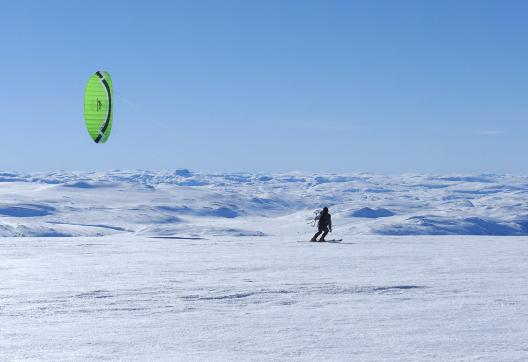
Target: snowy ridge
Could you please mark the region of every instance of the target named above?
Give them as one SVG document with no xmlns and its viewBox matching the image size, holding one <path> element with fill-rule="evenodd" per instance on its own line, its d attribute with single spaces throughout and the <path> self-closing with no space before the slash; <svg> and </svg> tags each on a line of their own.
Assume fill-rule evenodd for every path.
<svg viewBox="0 0 528 362">
<path fill-rule="evenodd" d="M 32 173 L 0 172 L 0 236 L 95 236 L 124 233 L 152 236 L 249 236 L 309 234 L 313 231 L 310 227 L 314 210 L 325 205 L 331 207 L 336 231 L 348 234 L 411 235 L 528 235 L 528 177 L 505 175 L 429 175 L 409 174 L 394 176 L 363 173 L 343 174 L 313 174 L 298 172 L 279 174 L 252 174 L 246 173 L 212 174 L 194 173 L 184 169 L 156 172 L 142 170 L 97 172 L 62 172 Z"/>
</svg>

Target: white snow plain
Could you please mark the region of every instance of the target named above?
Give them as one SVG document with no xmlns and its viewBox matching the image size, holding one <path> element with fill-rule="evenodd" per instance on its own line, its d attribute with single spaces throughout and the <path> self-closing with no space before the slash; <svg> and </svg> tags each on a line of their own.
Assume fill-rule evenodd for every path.
<svg viewBox="0 0 528 362">
<path fill-rule="evenodd" d="M 526 361 L 528 357 L 528 237 L 424 236 L 401 237 L 389 236 L 344 235 L 343 244 L 296 242 L 294 238 L 242 237 L 236 238 L 214 237 L 208 240 L 157 239 L 127 236 L 56 238 L 0 238 L 0 360 L 259 360 L 411 361 Z"/>
<path fill-rule="evenodd" d="M 0 360 L 267 360 L 528 361 L 528 220 L 526 206 L 528 177 L 488 175 L 314 175 L 298 173 L 275 175 L 230 174 L 208 175 L 179 170 L 172 172 L 129 171 L 27 174 L 0 172 L 0 246 Z M 342 243 L 311 243 L 313 210 L 326 204 L 332 211 L 335 227 L 332 237 L 343 238 Z"/>
</svg>

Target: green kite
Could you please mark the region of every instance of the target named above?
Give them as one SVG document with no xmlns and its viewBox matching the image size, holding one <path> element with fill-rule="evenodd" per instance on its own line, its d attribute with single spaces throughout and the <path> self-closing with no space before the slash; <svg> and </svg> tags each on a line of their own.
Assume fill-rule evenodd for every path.
<svg viewBox="0 0 528 362">
<path fill-rule="evenodd" d="M 97 143 L 105 143 L 110 135 L 112 124 L 113 105 L 112 82 L 109 72 L 104 71 L 98 71 L 89 78 L 86 88 L 84 100 L 84 114 L 87 131 L 93 140 Z"/>
</svg>

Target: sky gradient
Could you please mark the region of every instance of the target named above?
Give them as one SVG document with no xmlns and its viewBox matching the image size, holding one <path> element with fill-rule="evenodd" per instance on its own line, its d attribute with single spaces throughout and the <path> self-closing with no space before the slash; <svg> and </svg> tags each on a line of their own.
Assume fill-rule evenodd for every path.
<svg viewBox="0 0 528 362">
<path fill-rule="evenodd" d="M 0 15 L 0 65 L 3 70 L 0 123 L 4 136 L 0 144 L 0 170 L 34 171 L 49 170 L 172 169 L 184 167 L 203 172 L 244 171 L 277 172 L 295 170 L 341 172 L 366 171 L 386 173 L 420 172 L 433 173 L 528 173 L 528 67 L 528 2 L 522 1 L 170 1 L 129 2 L 125 1 L 21 1 L 4 3 Z M 88 76 L 102 68 L 112 74 L 116 100 L 112 134 L 107 144 L 97 146 L 86 133 L 83 117 L 83 94 Z"/>
</svg>

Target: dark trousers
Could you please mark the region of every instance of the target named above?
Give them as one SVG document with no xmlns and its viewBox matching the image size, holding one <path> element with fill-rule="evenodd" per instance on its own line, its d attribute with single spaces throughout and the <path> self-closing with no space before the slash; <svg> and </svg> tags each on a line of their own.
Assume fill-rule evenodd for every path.
<svg viewBox="0 0 528 362">
<path fill-rule="evenodd" d="M 326 227 L 319 227 L 319 229 L 317 233 L 316 233 L 312 239 L 313 240 L 317 240 L 317 238 L 322 232 L 322 236 L 320 240 L 324 240 L 324 239 L 329 232 L 329 230 L 328 226 L 324 226 Z"/>
</svg>

